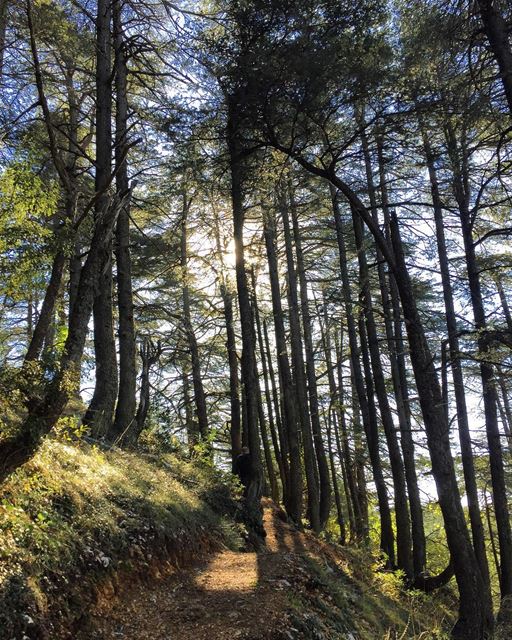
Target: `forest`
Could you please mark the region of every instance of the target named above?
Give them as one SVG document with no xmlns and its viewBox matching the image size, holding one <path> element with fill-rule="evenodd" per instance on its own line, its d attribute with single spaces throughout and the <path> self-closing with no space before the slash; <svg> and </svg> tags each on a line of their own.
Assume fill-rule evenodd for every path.
<svg viewBox="0 0 512 640">
<path fill-rule="evenodd" d="M 55 526 L 39 508 L 30 514 L 31 492 L 39 477 L 33 466 L 50 446 L 83 447 L 130 456 L 168 454 L 237 483 L 241 516 L 252 547 L 264 546 L 268 532 L 262 504 L 280 505 L 291 528 L 316 540 L 376 556 L 375 571 L 395 576 L 406 592 L 451 593 L 451 639 L 512 638 L 512 191 L 512 5 L 501 0 L 0 0 L 0 483 L 0 592 L 15 569 L 9 549 L 15 542 L 12 487 L 23 476 L 30 532 Z M 58 637 L 7 633 L 0 638 Z M 442 638 L 435 635 L 385 637 Z"/>
</svg>

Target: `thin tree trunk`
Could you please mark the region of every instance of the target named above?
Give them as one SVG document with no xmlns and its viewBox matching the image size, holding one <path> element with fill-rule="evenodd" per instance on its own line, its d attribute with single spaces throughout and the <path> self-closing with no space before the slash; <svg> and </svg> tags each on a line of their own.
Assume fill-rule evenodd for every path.
<svg viewBox="0 0 512 640">
<path fill-rule="evenodd" d="M 264 385 L 265 402 L 267 409 L 268 423 L 274 454 L 278 467 L 283 487 L 286 487 L 286 478 L 279 445 L 272 407 L 272 404 L 268 379 L 267 361 L 264 346 L 260 314 L 257 300 L 256 289 L 256 282 L 254 270 L 251 270 L 252 285 L 253 291 L 253 308 L 255 317 L 257 337 Z M 279 492 L 277 482 L 273 481 L 271 476 L 274 472 L 272 463 L 272 472 L 269 470 L 269 477 L 273 493 L 272 497 L 277 503 L 279 500 Z M 265 452 L 268 467 L 269 460 L 266 452 Z M 270 464 L 272 459 L 270 455 Z"/>
<path fill-rule="evenodd" d="M 389 289 L 382 253 L 377 245 L 376 256 L 379 282 L 384 313 L 384 321 L 394 392 L 397 408 L 400 432 L 400 441 L 403 457 L 411 518 L 413 565 L 414 575 L 418 575 L 424 571 L 426 564 L 426 543 L 422 510 L 415 461 L 410 410 L 408 399 L 408 391 L 399 303 L 397 293 L 391 280 Z M 375 223 L 379 222 L 370 153 L 366 136 L 362 133 L 362 139 L 372 216 Z M 389 219 L 389 205 L 385 171 L 385 165 L 382 142 L 377 140 L 380 190 L 385 219 Z"/>
<path fill-rule="evenodd" d="M 48 138 L 52 160 L 57 173 L 64 196 L 64 220 L 69 223 L 73 223 L 76 205 L 76 190 L 74 170 L 77 149 L 78 115 L 79 110 L 73 85 L 73 71 L 68 60 L 65 69 L 69 116 L 68 146 L 66 154 L 62 153 L 56 142 L 54 126 L 45 91 L 43 77 L 40 64 L 32 17 L 32 1 L 28 0 L 27 5 L 27 21 L 29 29 L 31 50 L 36 84 L 39 101 Z M 41 354 L 46 336 L 55 313 L 55 307 L 63 276 L 66 259 L 64 248 L 60 248 L 54 256 L 50 278 L 41 309 L 34 331 L 30 333 L 30 341 L 25 358 L 25 363 L 37 360 Z M 7 3 L 3 0 L 0 4 L 0 83 L 2 72 L 2 61 Z M 55 224 L 56 232 L 59 225 Z"/>
<path fill-rule="evenodd" d="M 289 184 L 290 209 L 292 222 L 296 261 L 296 271 L 298 275 L 304 344 L 307 384 L 307 388 L 309 399 L 310 418 L 318 470 L 319 488 L 319 510 L 320 528 L 324 528 L 329 518 L 331 505 L 331 485 L 329 475 L 329 467 L 326 456 L 319 416 L 319 408 L 314 355 L 311 314 L 309 308 L 308 289 L 302 244 L 302 239 L 299 224 L 297 208 L 294 197 L 292 188 Z"/>
<path fill-rule="evenodd" d="M 142 368 L 140 380 L 140 393 L 139 402 L 135 418 L 135 424 L 131 431 L 131 443 L 136 443 L 145 426 L 150 406 L 150 375 L 151 369 L 157 362 L 162 352 L 162 348 L 159 342 L 155 344 L 149 339 L 144 339 L 139 349 L 139 353 L 142 363 Z"/>
<path fill-rule="evenodd" d="M 334 418 L 334 413 L 329 410 L 327 426 L 327 436 L 329 459 L 333 490 L 335 501 L 338 525 L 340 536 L 339 540 L 341 545 L 346 545 L 346 528 L 341 499 L 338 483 L 337 472 L 335 463 L 333 442 L 332 435 L 332 422 Z"/>
<path fill-rule="evenodd" d="M 262 444 L 270 487 L 272 499 L 277 503 L 279 502 L 279 492 L 272 454 L 268 437 L 267 418 L 264 412 L 260 381 L 260 375 L 257 364 L 256 358 L 256 372 L 255 372 L 258 388 L 258 414 Z M 252 305 L 253 314 L 255 321 L 255 327 L 260 355 L 264 355 L 261 349 L 262 343 L 261 328 L 256 293 L 256 281 L 254 271 L 251 267 Z M 273 423 L 273 416 L 269 412 L 268 421 Z M 277 460 L 279 452 L 274 450 Z"/>
<path fill-rule="evenodd" d="M 239 388 L 238 361 L 233 313 L 233 295 L 226 278 L 221 241 L 219 220 L 217 211 L 214 206 L 214 231 L 217 251 L 221 264 L 221 270 L 219 287 L 223 305 L 226 334 L 226 348 L 228 356 L 230 400 L 230 434 L 232 469 L 235 470 L 235 461 L 237 457 L 241 453 L 242 445 L 240 393 Z"/>
<path fill-rule="evenodd" d="M 47 334 L 54 316 L 55 308 L 59 293 L 66 261 L 66 257 L 63 251 L 58 251 L 54 257 L 50 279 L 45 294 L 39 317 L 33 331 L 31 333 L 31 337 L 24 361 L 26 363 L 34 361 L 40 357 L 43 347 L 45 338 Z"/>
<path fill-rule="evenodd" d="M 297 288 L 297 275 L 294 262 L 288 206 L 285 192 L 281 191 L 279 195 L 279 206 L 283 224 L 287 266 L 287 274 L 291 349 L 293 368 L 293 376 L 303 443 L 305 473 L 308 499 L 307 514 L 312 528 L 317 534 L 322 530 L 322 523 L 320 517 L 319 484 L 317 464 L 307 397 L 307 387 L 304 363 Z"/>
<path fill-rule="evenodd" d="M 187 441 L 190 453 L 198 442 L 197 437 L 198 431 L 197 427 L 194 423 L 194 412 L 192 406 L 192 401 L 190 393 L 190 386 L 189 373 L 187 363 L 184 363 L 182 369 L 183 401 L 185 413 L 185 425 L 187 436 Z"/>
<path fill-rule="evenodd" d="M 191 360 L 192 374 L 192 379 L 194 391 L 194 399 L 196 410 L 198 429 L 197 439 L 207 443 L 209 433 L 208 416 L 206 398 L 203 383 L 200 362 L 199 350 L 191 318 L 188 261 L 187 234 L 187 220 L 190 203 L 184 191 L 183 196 L 183 207 L 181 225 L 181 273 L 182 285 L 183 319 L 184 331 Z"/>
<path fill-rule="evenodd" d="M 283 496 L 287 495 L 290 479 L 289 447 L 282 420 L 282 413 L 278 387 L 276 380 L 270 347 L 266 318 L 263 318 L 262 325 L 264 341 L 265 358 L 268 368 L 268 376 L 270 385 L 272 406 L 275 417 L 280 454 L 281 463 L 283 468 Z"/>
<path fill-rule="evenodd" d="M 464 245 L 470 295 L 474 318 L 475 328 L 478 333 L 478 347 L 481 359 L 480 366 L 485 420 L 496 522 L 500 547 L 500 584 L 502 597 L 512 594 L 512 533 L 507 498 L 507 491 L 503 463 L 503 457 L 497 411 L 497 394 L 494 368 L 489 359 L 490 346 L 486 333 L 487 324 L 481 289 L 479 270 L 473 237 L 473 224 L 469 206 L 469 184 L 467 158 L 464 148 L 460 149 L 452 129 L 448 126 L 446 132 L 450 158 L 453 172 L 453 191 L 457 202 Z"/>
<path fill-rule="evenodd" d="M 376 394 L 388 449 L 394 489 L 397 550 L 397 567 L 402 569 L 407 577 L 413 577 L 411 534 L 405 475 L 399 444 L 388 399 L 380 353 L 378 336 L 373 313 L 373 305 L 370 288 L 368 268 L 364 246 L 363 226 L 358 216 L 353 214 L 353 223 L 360 274 L 360 285 L 362 309 L 364 314 L 368 349 Z"/>
<path fill-rule="evenodd" d="M 427 136 L 423 131 L 423 142 L 429 175 L 436 228 L 436 236 L 443 291 L 450 358 L 455 397 L 461 454 L 473 543 L 486 591 L 484 599 L 492 614 L 492 607 L 490 589 L 489 571 L 485 547 L 485 539 L 479 502 L 470 432 L 458 335 L 458 329 L 451 280 L 449 262 L 445 238 L 443 209 L 440 195 L 434 154 Z"/>
<path fill-rule="evenodd" d="M 302 512 L 302 491 L 303 483 L 298 428 L 298 422 L 295 404 L 295 394 L 293 386 L 288 355 L 284 323 L 284 314 L 282 309 L 276 246 L 275 220 L 270 218 L 271 213 L 266 213 L 263 218 L 264 226 L 264 233 L 270 280 L 278 367 L 283 406 L 282 419 L 285 436 L 283 440 L 287 445 L 289 456 L 289 481 L 285 498 L 285 505 L 288 515 L 298 526 L 301 522 Z M 280 450 L 284 453 L 283 446 Z"/>
<path fill-rule="evenodd" d="M 383 475 L 379 449 L 377 418 L 373 397 L 373 384 L 371 372 L 366 371 L 366 387 L 361 368 L 360 355 L 364 355 L 363 348 L 364 344 L 358 345 L 355 320 L 352 309 L 352 296 L 348 274 L 344 233 L 344 229 L 335 188 L 331 188 L 331 194 L 339 254 L 342 289 L 345 305 L 345 313 L 348 331 L 352 372 L 359 406 L 363 421 L 372 471 L 377 493 L 380 519 L 380 547 L 389 559 L 390 563 L 394 565 L 394 536 L 388 500 L 386 483 Z"/>
<path fill-rule="evenodd" d="M 342 382 L 338 393 L 331 356 L 332 347 L 328 322 L 327 305 L 324 298 L 323 305 L 323 326 L 320 324 L 327 371 L 330 396 L 330 405 L 335 414 L 334 423 L 335 438 L 338 454 L 343 471 L 344 484 L 346 485 L 346 494 L 347 506 L 351 528 L 351 537 L 356 540 L 364 538 L 364 526 L 356 481 L 354 474 L 348 439 L 343 401 L 343 389 Z M 341 426 L 342 437 L 340 439 L 337 417 L 339 417 L 339 422 Z M 342 355 L 337 353 L 337 357 Z"/>
</svg>

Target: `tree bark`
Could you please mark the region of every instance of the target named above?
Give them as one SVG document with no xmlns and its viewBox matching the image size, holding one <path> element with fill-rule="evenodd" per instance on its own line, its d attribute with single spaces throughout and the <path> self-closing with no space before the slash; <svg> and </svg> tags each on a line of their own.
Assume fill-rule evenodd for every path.
<svg viewBox="0 0 512 640">
<path fill-rule="evenodd" d="M 264 218 L 264 233 L 269 272 L 276 343 L 277 360 L 283 407 L 282 419 L 289 456 L 289 481 L 287 494 L 285 494 L 285 506 L 288 514 L 295 523 L 300 525 L 302 514 L 302 489 L 303 485 L 298 426 L 298 419 L 296 411 L 295 396 L 289 362 L 284 323 L 284 313 L 282 308 L 276 247 L 275 230 L 275 220 L 270 218 L 271 213 L 265 213 Z"/>
<path fill-rule="evenodd" d="M 384 316 L 384 323 L 394 392 L 397 408 L 400 432 L 400 441 L 403 458 L 411 517 L 413 564 L 414 574 L 418 575 L 424 571 L 426 564 L 426 543 L 421 503 L 415 461 L 414 448 L 406 371 L 401 319 L 398 296 L 393 280 L 386 277 L 382 252 L 376 247 L 377 268 Z M 379 222 L 370 153 L 366 134 L 362 134 L 362 139 L 372 216 L 375 223 Z M 377 139 L 380 192 L 385 221 L 389 220 L 389 206 L 384 155 L 382 141 Z"/>
<path fill-rule="evenodd" d="M 327 461 L 319 415 L 319 408 L 314 353 L 311 316 L 309 308 L 308 289 L 302 244 L 301 230 L 299 224 L 297 207 L 294 197 L 292 184 L 289 188 L 290 208 L 295 248 L 296 267 L 299 283 L 300 302 L 304 343 L 307 386 L 309 401 L 310 419 L 313 436 L 313 440 L 318 470 L 319 488 L 319 510 L 320 528 L 324 528 L 329 518 L 331 505 L 331 484 L 329 474 L 329 466 Z"/>
<path fill-rule="evenodd" d="M 478 0 L 481 18 L 492 51 L 496 60 L 499 70 L 511 116 L 512 116 L 512 49 L 510 43 L 510 27 L 500 12 L 496 0 Z"/>
<path fill-rule="evenodd" d="M 359 265 L 361 306 L 364 314 L 368 348 L 375 389 L 388 449 L 394 490 L 397 551 L 397 567 L 402 569 L 407 577 L 411 577 L 413 573 L 412 560 L 412 546 L 409 513 L 404 468 L 397 436 L 389 403 L 381 360 L 377 330 L 373 314 L 373 305 L 370 288 L 368 267 L 364 245 L 363 224 L 355 212 L 353 218 L 354 233 Z"/>
<path fill-rule="evenodd" d="M 109 245 L 103 244 L 102 249 L 100 281 L 97 289 L 93 307 L 95 366 L 95 387 L 94 392 L 83 422 L 89 426 L 95 438 L 104 438 L 111 427 L 118 392 L 118 373 L 113 321 L 112 276 L 112 238 Z M 112 177 L 111 164 L 112 131 L 111 123 L 112 107 L 111 28 L 111 0 L 98 0 L 96 24 L 97 36 L 96 91 L 96 157 L 95 190 L 98 195 L 95 205 L 95 218 L 102 216 L 107 208 L 112 206 L 108 192 Z"/>
<path fill-rule="evenodd" d="M 260 431 L 268 477 L 270 486 L 271 496 L 276 504 L 279 502 L 279 491 L 268 434 L 267 423 L 267 418 L 264 412 L 260 381 L 260 375 L 257 364 L 257 361 L 255 357 L 256 367 L 255 373 L 258 387 L 258 414 L 260 427 Z M 261 328 L 256 293 L 256 280 L 253 267 L 251 269 L 252 301 L 252 306 L 256 333 L 260 355 L 263 356 Z M 273 422 L 273 415 L 269 413 L 268 418 L 269 424 Z M 276 460 L 278 460 L 279 451 L 274 449 Z M 276 444 L 275 440 L 272 444 Z M 263 369 L 263 359 L 262 364 Z"/>
<path fill-rule="evenodd" d="M 122 0 L 113 0 L 113 20 L 115 55 L 116 130 L 115 135 L 115 154 L 116 190 L 118 198 L 124 202 L 117 221 L 115 253 L 116 257 L 119 324 L 118 332 L 119 344 L 119 389 L 114 422 L 107 434 L 107 439 L 114 441 L 119 439 L 129 443 L 132 438 L 132 431 L 135 424 L 137 371 L 136 364 L 136 351 L 130 247 L 130 205 L 127 195 L 129 190 L 127 154 L 128 148 L 128 132 L 127 65 L 124 30 L 122 19 Z"/>
<path fill-rule="evenodd" d="M 257 300 L 256 287 L 256 282 L 254 270 L 251 271 L 253 294 L 253 306 L 255 318 L 258 344 L 264 387 L 265 402 L 267 408 L 268 424 L 275 458 L 277 463 L 283 488 L 286 487 L 286 474 L 283 463 L 275 425 L 268 378 L 267 359 L 265 351 L 262 330 L 260 314 Z M 271 473 L 274 473 L 272 463 L 272 472 L 269 471 L 269 475 L 274 501 L 279 502 L 279 492 L 277 483 L 272 480 Z M 266 451 L 267 465 L 269 465 L 269 461 Z M 272 459 L 270 455 L 270 464 Z"/>
<path fill-rule="evenodd" d="M 330 398 L 330 411 L 334 411 L 333 423 L 338 454 L 343 471 L 346 490 L 347 509 L 351 523 L 351 538 L 358 540 L 364 539 L 364 527 L 356 480 L 354 476 L 352 461 L 346 428 L 345 411 L 343 404 L 343 387 L 337 390 L 331 355 L 332 347 L 328 322 L 327 305 L 324 298 L 323 309 L 323 326 L 321 325 L 322 340 L 327 370 Z M 338 420 L 341 426 L 341 439 L 339 433 Z M 332 449 L 331 444 L 328 449 Z"/>
<path fill-rule="evenodd" d="M 226 333 L 226 348 L 228 356 L 230 400 L 230 434 L 232 469 L 234 470 L 235 461 L 242 448 L 241 425 L 241 414 L 238 367 L 238 358 L 236 344 L 236 338 L 233 315 L 233 295 L 226 278 L 223 256 L 223 250 L 221 245 L 220 228 L 217 210 L 214 206 L 214 232 L 217 252 L 221 263 L 221 271 L 219 281 L 220 294 L 222 299 Z"/>
<path fill-rule="evenodd" d="M 142 366 L 140 381 L 140 391 L 139 402 L 136 413 L 134 426 L 130 432 L 130 443 L 135 444 L 138 440 L 146 425 L 146 422 L 150 407 L 151 396 L 150 375 L 151 369 L 158 361 L 162 352 L 162 348 L 160 343 L 155 343 L 146 337 L 142 343 L 139 350 Z"/>
<path fill-rule="evenodd" d="M 469 208 L 470 196 L 467 155 L 464 145 L 460 146 L 451 127 L 447 126 L 446 133 L 448 148 L 452 169 L 452 186 L 458 209 L 464 245 L 467 274 L 475 327 L 478 333 L 478 348 L 481 359 L 479 368 L 482 386 L 485 421 L 497 529 L 500 548 L 500 585 L 502 598 L 512 593 L 512 535 L 503 462 L 503 457 L 497 411 L 497 393 L 494 368 L 488 358 L 490 347 L 486 332 L 487 324 L 481 289 L 479 270 L 473 237 L 473 222 Z"/>
<path fill-rule="evenodd" d="M 293 369 L 293 378 L 298 409 L 298 415 L 301 427 L 306 482 L 308 499 L 307 512 L 310 525 L 314 532 L 319 533 L 323 527 L 320 517 L 319 484 L 317 464 L 307 397 L 307 386 L 303 355 L 303 348 L 301 332 L 297 286 L 297 275 L 294 260 L 287 198 L 285 191 L 281 188 L 278 198 L 283 225 L 287 266 L 287 290 L 289 306 L 290 338 Z"/>
<path fill-rule="evenodd" d="M 198 429 L 197 440 L 207 442 L 209 433 L 208 416 L 206 399 L 202 377 L 199 350 L 191 318 L 190 297 L 188 263 L 187 230 L 187 220 L 190 203 L 184 191 L 183 196 L 183 206 L 181 224 L 181 255 L 180 259 L 181 265 L 182 294 L 183 308 L 183 327 L 191 359 L 192 377 Z"/>
<path fill-rule="evenodd" d="M 361 368 L 360 358 L 364 344 L 358 345 L 356 327 L 353 311 L 352 296 L 347 267 L 347 260 L 344 235 L 344 227 L 337 197 L 336 190 L 332 187 L 331 194 L 340 262 L 340 269 L 349 341 L 352 372 L 365 432 L 372 471 L 377 493 L 380 519 L 380 547 L 389 559 L 390 563 L 394 564 L 395 555 L 394 548 L 394 536 L 388 500 L 387 488 L 383 474 L 379 451 L 377 417 L 373 397 L 373 385 L 371 373 L 366 371 L 366 387 Z"/>
<path fill-rule="evenodd" d="M 490 590 L 489 570 L 485 547 L 485 539 L 479 502 L 470 432 L 458 335 L 458 329 L 451 280 L 449 262 L 445 238 L 443 208 L 439 188 L 434 154 L 426 133 L 422 128 L 423 143 L 429 176 L 436 231 L 436 237 L 443 290 L 451 369 L 453 378 L 461 454 L 473 543 L 485 587 L 485 593 L 483 598 L 492 615 L 492 606 Z"/>
<path fill-rule="evenodd" d="M 268 368 L 268 374 L 270 385 L 273 409 L 274 413 L 280 451 L 280 456 L 283 469 L 283 496 L 288 495 L 290 480 L 290 455 L 287 435 L 284 428 L 282 418 L 283 412 L 281 406 L 280 398 L 273 365 L 268 333 L 267 323 L 265 318 L 263 318 L 262 326 L 263 332 L 266 361 Z"/>
<path fill-rule="evenodd" d="M 251 481 L 246 490 L 246 518 L 256 534 L 264 534 L 263 528 L 261 502 L 263 476 L 262 471 L 258 422 L 258 407 L 255 354 L 255 346 L 254 323 L 246 272 L 243 232 L 245 217 L 243 189 L 244 177 L 244 157 L 245 151 L 240 141 L 240 128 L 239 111 L 243 98 L 234 94 L 227 98 L 228 119 L 226 133 L 230 164 L 231 186 L 231 195 L 235 249 L 235 266 L 242 339 L 241 372 L 241 380 L 246 409 L 245 433 L 250 452 L 251 468 Z"/>
</svg>

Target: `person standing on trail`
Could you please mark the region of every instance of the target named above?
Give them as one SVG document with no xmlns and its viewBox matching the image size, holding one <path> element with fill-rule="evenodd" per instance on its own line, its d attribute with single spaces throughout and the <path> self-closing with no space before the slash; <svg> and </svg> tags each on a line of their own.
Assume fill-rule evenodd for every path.
<svg viewBox="0 0 512 640">
<path fill-rule="evenodd" d="M 258 491 L 258 484 L 263 480 L 257 475 L 255 475 L 252 463 L 252 456 L 248 447 L 243 447 L 240 454 L 236 457 L 233 467 L 233 471 L 239 478 L 244 487 L 244 501 L 245 505 L 244 510 L 245 514 L 244 519 L 248 526 L 249 538 L 253 546 L 257 548 L 261 545 L 267 535 L 262 523 L 262 516 L 261 505 L 259 501 L 256 507 L 252 506 L 251 492 Z"/>
<path fill-rule="evenodd" d="M 246 497 L 248 488 L 250 484 L 252 476 L 252 461 L 250 451 L 248 447 L 243 447 L 240 454 L 236 457 L 234 467 L 234 473 L 239 477 L 241 482 L 244 486 L 244 497 Z"/>
</svg>

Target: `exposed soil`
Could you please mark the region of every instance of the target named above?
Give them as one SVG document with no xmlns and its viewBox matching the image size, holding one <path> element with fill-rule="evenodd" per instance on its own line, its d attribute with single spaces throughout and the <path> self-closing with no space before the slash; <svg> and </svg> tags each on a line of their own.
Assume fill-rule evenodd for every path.
<svg viewBox="0 0 512 640">
<path fill-rule="evenodd" d="M 210 557 L 204 564 L 176 572 L 146 585 L 139 583 L 127 590 L 127 595 L 107 610 L 103 607 L 92 615 L 91 627 L 85 635 L 78 635 L 77 640 L 93 639 L 148 640 L 219 640 L 237 638 L 245 640 L 253 640 L 304 637 L 296 634 L 289 617 L 290 605 L 289 594 L 301 585 L 307 589 L 307 576 L 300 559 L 305 552 L 316 554 L 320 544 L 310 536 L 299 533 L 285 522 L 281 512 L 269 501 L 264 504 L 264 522 L 267 535 L 265 548 L 258 552 L 236 552 L 224 550 Z"/>
</svg>

